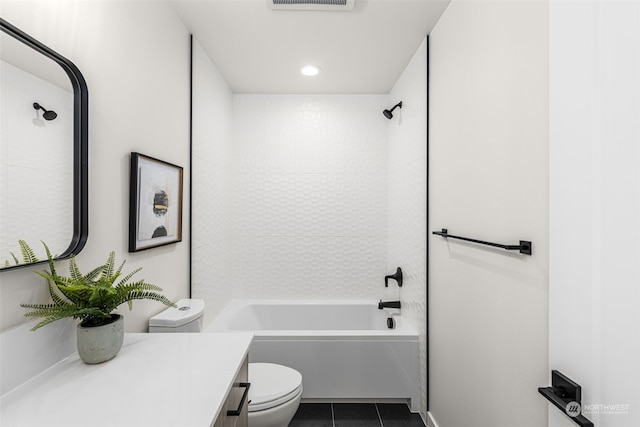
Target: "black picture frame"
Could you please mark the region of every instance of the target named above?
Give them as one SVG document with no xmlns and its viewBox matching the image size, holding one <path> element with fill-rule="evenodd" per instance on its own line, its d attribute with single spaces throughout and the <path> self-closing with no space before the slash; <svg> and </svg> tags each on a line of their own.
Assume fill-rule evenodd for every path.
<svg viewBox="0 0 640 427">
<path fill-rule="evenodd" d="M 135 152 L 131 152 L 129 228 L 129 252 L 135 252 L 175 243 L 182 241 L 183 187 L 183 168 L 177 165 Z"/>
</svg>

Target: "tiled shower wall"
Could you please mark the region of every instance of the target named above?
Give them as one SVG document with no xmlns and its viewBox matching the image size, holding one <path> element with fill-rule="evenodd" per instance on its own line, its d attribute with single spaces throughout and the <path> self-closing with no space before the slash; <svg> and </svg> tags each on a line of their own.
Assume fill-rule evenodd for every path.
<svg viewBox="0 0 640 427">
<path fill-rule="evenodd" d="M 418 330 L 420 355 L 420 374 L 421 398 L 420 409 L 422 417 L 426 420 L 426 318 L 427 314 L 426 299 L 426 218 L 427 198 L 426 191 L 427 145 L 427 45 L 426 39 L 421 45 L 390 93 L 390 105 L 403 101 L 403 106 L 389 123 L 388 134 L 389 153 L 388 176 L 389 229 L 388 240 L 388 263 L 391 270 L 400 265 L 403 270 L 404 282 L 400 295 L 402 306 L 402 315 L 407 317 Z"/>
<path fill-rule="evenodd" d="M 233 93 L 197 41 L 193 39 L 192 78 L 193 82 L 192 107 L 192 240 L 191 293 L 194 298 L 204 299 L 206 304 L 204 324 L 208 324 L 225 306 L 233 298 L 232 273 L 232 233 L 233 201 L 232 186 L 233 169 L 231 160 L 233 156 L 232 135 L 232 115 Z"/>
<path fill-rule="evenodd" d="M 382 296 L 387 254 L 387 123 L 381 112 L 389 104 L 387 95 L 264 95 L 236 94 L 233 100 L 233 298 L 376 299 Z"/>
</svg>

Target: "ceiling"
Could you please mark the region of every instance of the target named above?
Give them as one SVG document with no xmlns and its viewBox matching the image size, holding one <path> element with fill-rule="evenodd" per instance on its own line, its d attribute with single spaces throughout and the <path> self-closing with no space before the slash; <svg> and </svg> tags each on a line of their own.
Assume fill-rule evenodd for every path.
<svg viewBox="0 0 640 427">
<path fill-rule="evenodd" d="M 235 93 L 388 93 L 425 37 L 432 29 L 446 8 L 450 0 L 355 0 L 353 11 L 306 11 L 272 10 L 267 7 L 267 0 L 171 0 L 170 3 L 194 37 L 199 42 Z M 309 63 L 321 66 L 322 72 L 316 78 L 303 77 L 299 72 L 300 67 Z"/>
</svg>

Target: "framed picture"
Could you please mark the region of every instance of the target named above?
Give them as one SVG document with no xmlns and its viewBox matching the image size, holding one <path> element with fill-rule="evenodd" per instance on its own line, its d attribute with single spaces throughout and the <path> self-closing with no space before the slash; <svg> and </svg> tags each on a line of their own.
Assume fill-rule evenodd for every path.
<svg viewBox="0 0 640 427">
<path fill-rule="evenodd" d="M 182 241 L 182 201 L 183 171 L 182 167 L 134 152 L 131 152 L 130 198 L 129 237 L 129 253 Z"/>
</svg>

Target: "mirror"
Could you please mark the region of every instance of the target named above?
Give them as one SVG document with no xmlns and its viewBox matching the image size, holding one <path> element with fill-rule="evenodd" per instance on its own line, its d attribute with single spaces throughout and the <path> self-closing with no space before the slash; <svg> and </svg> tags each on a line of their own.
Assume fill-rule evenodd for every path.
<svg viewBox="0 0 640 427">
<path fill-rule="evenodd" d="M 5 270 L 34 264 L 23 257 L 19 241 L 25 241 L 33 251 L 40 262 L 46 261 L 46 255 L 41 241 L 45 241 L 56 258 L 65 258 L 80 251 L 85 245 L 88 233 L 88 93 L 84 77 L 73 63 L 0 18 L 0 269 Z"/>
</svg>

